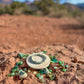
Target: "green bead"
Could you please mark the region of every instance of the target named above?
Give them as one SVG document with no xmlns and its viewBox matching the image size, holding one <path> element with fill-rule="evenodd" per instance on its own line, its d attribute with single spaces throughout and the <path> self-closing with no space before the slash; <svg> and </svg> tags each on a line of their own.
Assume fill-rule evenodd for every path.
<svg viewBox="0 0 84 84">
<path fill-rule="evenodd" d="M 23 58 L 24 54 L 18 53 L 17 57 L 21 59 Z"/>
<path fill-rule="evenodd" d="M 55 56 L 53 56 L 53 59 L 55 59 Z"/>
<path fill-rule="evenodd" d="M 20 73 L 15 73 L 15 75 L 18 75 Z"/>
<path fill-rule="evenodd" d="M 20 60 L 19 65 L 22 65 L 24 63 L 21 61 Z"/>
<path fill-rule="evenodd" d="M 57 63 L 62 64 L 62 62 L 60 61 Z"/>
<path fill-rule="evenodd" d="M 59 67 L 54 67 L 54 69 L 57 69 Z"/>
<path fill-rule="evenodd" d="M 16 69 L 12 69 L 12 72 L 16 72 Z"/>
<path fill-rule="evenodd" d="M 32 73 L 36 75 L 37 72 L 35 71 Z"/>
<path fill-rule="evenodd" d="M 11 74 L 8 74 L 5 76 L 10 77 L 11 77 Z"/>
<path fill-rule="evenodd" d="M 49 70 L 49 72 L 52 72 L 52 70 Z"/>
<path fill-rule="evenodd" d="M 64 65 L 65 64 L 61 64 L 62 68 Z"/>
<path fill-rule="evenodd" d="M 18 69 L 18 66 L 16 66 L 12 69 Z"/>
<path fill-rule="evenodd" d="M 43 51 L 44 54 L 48 53 L 46 52 L 48 51 Z"/>
<path fill-rule="evenodd" d="M 9 74 L 12 76 L 13 76 L 16 74 L 14 73 Z"/>
<path fill-rule="evenodd" d="M 20 63 L 16 63 L 16 66 L 20 65 L 18 64 Z"/>
<path fill-rule="evenodd" d="M 51 66 L 49 65 L 47 68 L 49 68 Z"/>
<path fill-rule="evenodd" d="M 16 70 L 18 73 L 19 69 L 19 68 L 17 68 Z"/>
<path fill-rule="evenodd" d="M 62 64 L 64 64 L 64 61 L 61 61 Z"/>
<path fill-rule="evenodd" d="M 39 72 L 36 76 L 38 79 L 40 75 L 40 74 Z"/>
<path fill-rule="evenodd" d="M 68 67 L 68 65 L 65 65 L 66 70 Z"/>
<path fill-rule="evenodd" d="M 66 72 L 66 69 L 62 69 L 63 72 Z"/>
<path fill-rule="evenodd" d="M 52 59 L 52 61 L 54 61 L 55 64 L 57 61 L 56 59 Z"/>
<path fill-rule="evenodd" d="M 40 74 L 44 74 L 44 70 L 40 70 L 40 72 L 39 70 Z"/>
<path fill-rule="evenodd" d="M 54 61 L 51 61 L 49 62 L 54 63 Z"/>
<path fill-rule="evenodd" d="M 28 73 L 30 73 L 31 72 L 28 68 Z"/>
</svg>

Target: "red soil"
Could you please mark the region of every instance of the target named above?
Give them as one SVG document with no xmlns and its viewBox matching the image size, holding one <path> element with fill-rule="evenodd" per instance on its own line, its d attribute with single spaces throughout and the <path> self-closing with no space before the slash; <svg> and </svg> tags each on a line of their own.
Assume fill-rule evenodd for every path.
<svg viewBox="0 0 84 84">
<path fill-rule="evenodd" d="M 21 50 L 28 49 L 30 47 L 41 46 L 50 45 L 54 44 L 53 45 L 58 43 L 61 44 L 71 44 L 76 45 L 80 47 L 82 50 L 84 47 L 84 28 L 81 28 L 79 24 L 76 20 L 72 19 L 66 19 L 68 18 L 62 19 L 51 18 L 45 17 L 28 16 L 23 15 L 19 16 L 15 16 L 3 15 L 4 16 L 0 16 L 0 51 L 5 52 L 13 51 L 17 50 Z"/>
</svg>

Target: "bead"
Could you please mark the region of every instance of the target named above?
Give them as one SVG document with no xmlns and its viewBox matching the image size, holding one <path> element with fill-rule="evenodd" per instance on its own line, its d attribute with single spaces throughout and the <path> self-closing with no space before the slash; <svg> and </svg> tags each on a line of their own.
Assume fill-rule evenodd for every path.
<svg viewBox="0 0 84 84">
<path fill-rule="evenodd" d="M 52 72 L 52 70 L 49 70 L 49 72 Z"/>
<path fill-rule="evenodd" d="M 57 69 L 59 67 L 54 67 L 54 69 Z"/>
<path fill-rule="evenodd" d="M 44 54 L 48 53 L 46 52 L 48 51 L 43 51 Z"/>
<path fill-rule="evenodd" d="M 16 73 L 11 73 L 11 76 L 14 76 L 15 74 Z"/>
<path fill-rule="evenodd" d="M 44 74 L 44 70 L 40 70 L 40 72 L 39 70 L 40 74 Z"/>
<path fill-rule="evenodd" d="M 28 68 L 28 72 L 30 73 L 31 72 Z"/>
<path fill-rule="evenodd" d="M 18 66 L 16 66 L 12 69 L 18 69 Z"/>
<path fill-rule="evenodd" d="M 20 63 L 16 63 L 16 66 L 20 65 L 18 64 Z"/>
<path fill-rule="evenodd" d="M 21 61 L 20 60 L 19 65 L 22 65 L 24 63 Z"/>
<path fill-rule="evenodd" d="M 24 54 L 18 53 L 17 57 L 21 59 L 23 58 Z"/>
<path fill-rule="evenodd" d="M 65 64 L 61 64 L 62 68 L 64 65 Z"/>
<path fill-rule="evenodd" d="M 40 74 L 39 72 L 36 76 L 38 79 L 40 75 Z"/>
<path fill-rule="evenodd" d="M 16 69 L 12 69 L 12 72 L 16 72 Z"/>
<path fill-rule="evenodd" d="M 35 71 L 32 73 L 36 75 L 38 73 Z"/>
<path fill-rule="evenodd" d="M 68 67 L 68 65 L 65 65 L 66 70 Z"/>
<path fill-rule="evenodd" d="M 60 61 L 57 63 L 62 64 L 62 62 Z"/>
<path fill-rule="evenodd" d="M 56 59 L 52 59 L 52 60 L 55 64 L 57 61 Z"/>
<path fill-rule="evenodd" d="M 66 72 L 66 69 L 62 69 L 63 72 Z"/>
<path fill-rule="evenodd" d="M 51 61 L 49 62 L 54 63 L 54 61 Z"/>
</svg>

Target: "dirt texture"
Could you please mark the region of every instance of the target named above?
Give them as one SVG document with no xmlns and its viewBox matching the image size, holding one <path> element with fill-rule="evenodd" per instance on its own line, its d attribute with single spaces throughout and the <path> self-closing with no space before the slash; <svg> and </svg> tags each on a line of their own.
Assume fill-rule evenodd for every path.
<svg viewBox="0 0 84 84">
<path fill-rule="evenodd" d="M 58 43 L 59 44 L 67 44 L 76 45 L 81 49 L 83 50 L 84 48 L 84 28 L 80 26 L 79 22 L 76 20 L 68 18 L 63 18 L 59 19 L 53 18 L 44 17 L 28 16 L 24 15 L 16 16 L 15 16 L 4 15 L 0 16 L 0 52 L 4 53 L 5 52 L 9 52 L 14 51 L 27 49 L 31 47 L 40 46 L 53 45 Z"/>
<path fill-rule="evenodd" d="M 69 67 L 66 72 L 62 72 L 61 68 L 59 66 L 58 69 L 54 70 L 53 67 L 56 66 L 57 66 L 57 63 L 55 63 L 51 65 L 52 67 L 51 67 L 56 77 L 55 76 L 55 80 L 53 80 L 53 81 L 48 78 L 44 77 L 45 81 L 43 84 L 84 84 L 84 64 L 78 63 L 74 63 L 74 58 L 75 58 L 79 61 L 83 61 L 84 63 L 84 52 L 79 49 L 78 48 L 74 46 L 68 45 L 54 44 L 56 45 L 51 46 L 37 47 L 29 48 L 25 50 L 21 51 L 16 51 L 8 53 L 1 54 L 0 56 L 0 60 L 3 60 L 0 63 L 3 61 L 5 62 L 1 65 L 0 66 L 0 84 L 41 84 L 39 80 L 33 73 L 34 72 L 28 73 L 27 72 L 28 76 L 27 78 L 22 80 L 16 78 L 18 77 L 14 76 L 16 77 L 6 77 L 7 74 L 11 72 L 9 71 L 16 65 L 14 64 L 20 60 L 17 58 L 17 54 L 20 53 L 30 54 L 34 52 L 35 54 L 35 52 L 39 52 L 45 50 L 47 50 L 47 55 L 51 54 L 56 56 L 56 59 L 59 61 L 64 61 Z M 22 66 L 26 67 L 26 63 L 25 62 L 23 66 L 22 64 Z"/>
</svg>

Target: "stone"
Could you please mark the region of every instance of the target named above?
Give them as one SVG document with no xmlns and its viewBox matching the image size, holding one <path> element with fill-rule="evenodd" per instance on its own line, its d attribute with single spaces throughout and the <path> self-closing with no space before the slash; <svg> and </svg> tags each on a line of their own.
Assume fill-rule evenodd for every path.
<svg viewBox="0 0 84 84">
<path fill-rule="evenodd" d="M 22 79 L 27 77 L 27 73 L 22 70 L 20 72 L 19 78 Z"/>
<path fill-rule="evenodd" d="M 27 72 L 27 68 L 23 68 L 23 71 Z"/>
<path fill-rule="evenodd" d="M 44 71 L 45 74 L 49 74 L 49 72 L 48 68 L 45 68 Z"/>
</svg>

